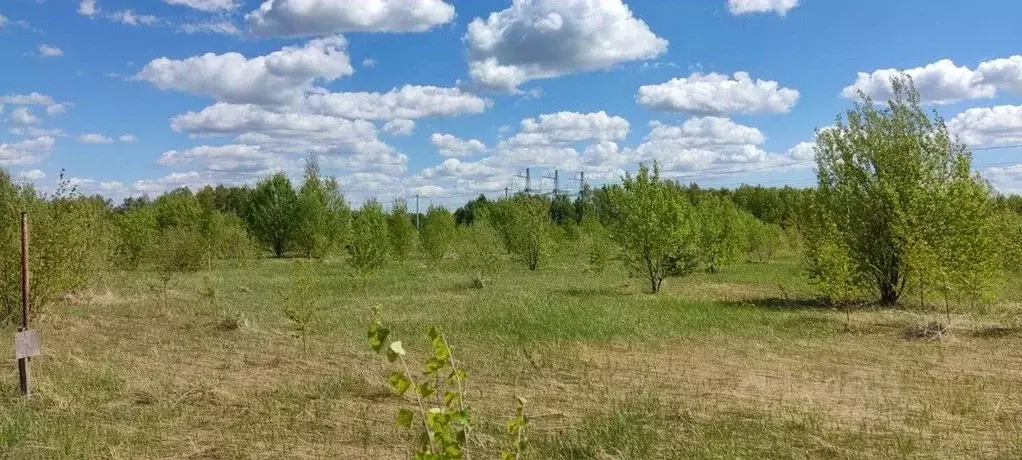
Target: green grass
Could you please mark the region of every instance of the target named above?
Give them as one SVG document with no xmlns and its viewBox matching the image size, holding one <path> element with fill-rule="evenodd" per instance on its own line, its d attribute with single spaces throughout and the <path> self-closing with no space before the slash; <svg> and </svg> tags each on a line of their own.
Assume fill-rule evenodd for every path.
<svg viewBox="0 0 1022 460">
<path fill-rule="evenodd" d="M 667 280 L 660 296 L 644 292 L 645 281 L 628 277 L 620 266 L 595 275 L 567 255 L 533 273 L 509 261 L 488 273 L 484 289 L 472 288 L 475 273 L 448 259 L 435 267 L 416 261 L 393 262 L 382 272 L 365 280 L 337 261 L 316 264 L 315 300 L 322 310 L 306 351 L 281 309 L 282 294 L 291 284 L 291 260 L 264 260 L 241 267 L 221 263 L 211 274 L 180 275 L 170 284 L 165 307 L 161 284 L 153 273 L 107 273 L 91 293 L 51 307 L 36 325 L 44 333 L 44 355 L 32 361 L 38 395 L 26 400 L 17 396 L 16 367 L 11 359 L 0 365 L 0 438 L 0 458 L 405 458 L 413 435 L 394 426 L 393 415 L 403 403 L 390 395 L 384 378 L 390 367 L 370 353 L 364 339 L 370 308 L 377 305 L 413 357 L 424 354 L 428 326 L 442 325 L 461 364 L 470 374 L 468 399 L 477 413 L 478 445 L 488 459 L 496 454 L 516 393 L 529 398 L 531 457 L 539 459 L 630 458 L 1018 458 L 1022 451 L 1022 337 L 1018 333 L 1019 304 L 1012 298 L 979 311 L 957 310 L 950 341 L 907 341 L 899 335 L 905 326 L 942 317 L 939 310 L 868 309 L 854 312 L 848 326 L 843 312 L 820 307 L 795 264 L 786 261 L 728 267 L 721 272 Z M 210 275 L 217 293 L 215 304 L 201 294 Z"/>
</svg>

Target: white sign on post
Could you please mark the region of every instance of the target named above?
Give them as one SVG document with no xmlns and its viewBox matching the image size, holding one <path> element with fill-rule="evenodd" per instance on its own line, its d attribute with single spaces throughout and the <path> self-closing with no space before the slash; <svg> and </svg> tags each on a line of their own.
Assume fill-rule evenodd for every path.
<svg viewBox="0 0 1022 460">
<path fill-rule="evenodd" d="M 41 334 L 36 330 L 27 330 L 16 333 L 15 338 L 15 359 L 20 359 L 33 357 L 41 354 Z"/>
</svg>

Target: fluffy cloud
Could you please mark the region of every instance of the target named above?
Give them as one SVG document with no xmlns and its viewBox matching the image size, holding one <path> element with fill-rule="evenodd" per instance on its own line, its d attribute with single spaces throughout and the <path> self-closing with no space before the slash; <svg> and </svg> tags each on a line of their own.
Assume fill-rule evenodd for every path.
<svg viewBox="0 0 1022 460">
<path fill-rule="evenodd" d="M 246 16 L 247 23 L 254 34 L 264 36 L 294 36 L 352 32 L 422 32 L 454 20 L 455 10 L 453 6 L 441 0 L 265 0 L 259 8 Z"/>
<path fill-rule="evenodd" d="M 637 161 L 658 161 L 665 172 L 684 172 L 721 169 L 741 169 L 748 165 L 765 163 L 768 159 L 768 153 L 758 147 L 765 142 L 765 136 L 757 129 L 735 123 L 729 119 L 714 117 L 688 119 L 680 126 L 671 126 L 658 122 L 651 122 L 651 132 L 644 142 L 635 148 L 632 157 Z"/>
<path fill-rule="evenodd" d="M 152 60 L 136 75 L 137 79 L 146 81 L 163 90 L 174 90 L 211 96 L 219 101 L 237 103 L 282 104 L 295 103 L 317 80 L 330 81 L 352 74 L 353 70 L 346 52 L 346 40 L 339 35 L 310 41 L 302 46 L 288 46 L 270 54 L 249 59 L 238 53 L 232 52 L 218 55 L 210 53 L 181 60 L 173 60 L 165 57 Z"/>
<path fill-rule="evenodd" d="M 463 140 L 451 134 L 434 133 L 430 138 L 431 143 L 438 148 L 441 155 L 452 157 L 458 157 L 471 155 L 484 152 L 487 148 L 485 144 L 476 139 Z"/>
<path fill-rule="evenodd" d="M 189 23 L 181 24 L 177 29 L 188 34 L 203 34 L 203 33 L 233 36 L 241 35 L 241 32 L 235 24 L 227 21 L 207 21 L 209 22 Z"/>
<path fill-rule="evenodd" d="M 102 134 L 92 133 L 83 134 L 78 137 L 78 142 L 85 144 L 109 144 L 115 141 L 111 138 Z"/>
<path fill-rule="evenodd" d="M 58 103 L 52 97 L 35 92 L 28 94 L 13 94 L 0 96 L 0 104 L 7 104 L 19 106 L 39 106 L 44 107 L 48 115 L 55 115 L 65 113 L 67 105 L 72 105 L 68 103 Z"/>
<path fill-rule="evenodd" d="M 748 144 L 759 145 L 764 143 L 767 138 L 756 128 L 741 125 L 727 118 L 715 117 L 689 118 L 681 126 L 672 126 L 656 121 L 650 123 L 651 131 L 648 137 L 649 140 L 662 140 L 669 139 L 680 140 L 689 146 L 722 145 L 733 145 Z"/>
<path fill-rule="evenodd" d="M 408 158 L 379 139 L 376 127 L 372 122 L 319 115 L 290 112 L 282 113 L 273 112 L 254 105 L 239 105 L 219 103 L 197 112 L 190 112 L 174 117 L 171 122 L 172 129 L 200 136 L 227 135 L 234 136 L 237 143 L 256 146 L 268 153 L 294 154 L 305 155 L 311 153 L 323 155 L 324 164 L 328 161 L 344 163 L 345 167 L 363 170 L 385 170 L 391 172 L 403 172 Z"/>
<path fill-rule="evenodd" d="M 427 86 L 406 85 L 399 89 L 395 88 L 386 93 L 352 92 L 328 93 L 312 93 L 306 98 L 305 107 L 315 113 L 353 119 L 379 120 L 404 119 L 416 119 L 433 116 L 453 116 L 483 113 L 493 102 L 455 88 L 447 88 Z"/>
<path fill-rule="evenodd" d="M 781 16 L 786 15 L 788 11 L 798 6 L 800 0 L 727 0 L 729 10 L 733 15 L 737 15 L 757 13 L 775 13 Z"/>
<path fill-rule="evenodd" d="M 179 166 L 196 162 L 202 163 L 207 171 L 230 172 L 264 173 L 280 170 L 297 170 L 299 163 L 295 158 L 290 159 L 282 155 L 265 151 L 259 146 L 236 144 L 232 145 L 212 146 L 204 145 L 180 151 L 174 150 L 163 153 L 157 161 L 158 166 Z"/>
<path fill-rule="evenodd" d="M 1022 144 L 1022 105 L 1004 105 L 992 107 L 971 108 L 955 116 L 948 124 L 949 130 L 958 135 L 961 141 L 968 145 L 976 147 L 1015 144 Z"/>
<path fill-rule="evenodd" d="M 117 11 L 106 16 L 107 18 L 115 22 L 132 26 L 153 26 L 158 24 L 162 21 L 155 16 L 144 14 L 137 14 L 131 9 Z"/>
<path fill-rule="evenodd" d="M 856 98 L 860 91 L 876 100 L 885 101 L 893 95 L 891 79 L 904 73 L 912 78 L 924 102 L 939 104 L 948 104 L 969 99 L 990 98 L 995 95 L 996 89 L 994 85 L 982 82 L 980 76 L 974 71 L 964 66 L 958 66 L 947 58 L 925 66 L 901 70 L 891 68 L 877 70 L 871 73 L 859 72 L 855 83 L 842 90 L 841 95 L 846 98 Z"/>
<path fill-rule="evenodd" d="M 63 56 L 64 53 L 61 48 L 55 46 L 44 44 L 40 44 L 38 47 L 38 52 L 40 56 L 45 57 L 56 57 Z"/>
<path fill-rule="evenodd" d="M 234 0 L 163 0 L 167 4 L 184 6 L 195 9 L 208 12 L 219 11 L 227 11 L 235 9 L 237 6 Z"/>
<path fill-rule="evenodd" d="M 509 140 L 510 144 L 525 145 L 530 145 L 587 141 L 619 140 L 626 137 L 630 128 L 628 121 L 623 118 L 609 115 L 603 111 L 585 114 L 567 111 L 541 115 L 537 118 L 528 118 L 521 121 L 521 132 Z"/>
<path fill-rule="evenodd" d="M 25 137 L 62 137 L 67 135 L 60 128 L 41 128 L 34 126 L 11 127 L 10 132 L 15 135 Z"/>
<path fill-rule="evenodd" d="M 980 63 L 977 68 L 977 72 L 980 83 L 985 84 L 992 85 L 1000 89 L 1004 89 L 1018 94 L 1022 94 L 1022 55 L 1016 55 L 1006 58 L 997 59 Z"/>
<path fill-rule="evenodd" d="M 736 113 L 745 114 L 786 113 L 795 105 L 799 97 L 799 92 L 793 89 L 780 87 L 777 81 L 752 80 L 747 72 L 737 72 L 731 77 L 726 75 L 714 73 L 705 74 L 695 73 L 686 78 L 676 78 L 662 84 L 641 86 L 636 96 L 636 101 L 649 108 L 657 110 L 681 112 L 699 115 Z"/>
<path fill-rule="evenodd" d="M 606 69 L 623 62 L 656 58 L 667 50 L 668 42 L 654 34 L 643 21 L 634 17 L 630 9 L 620 0 L 514 0 L 509 8 L 489 15 L 488 19 L 477 18 L 472 21 L 464 38 L 467 48 L 469 72 L 474 83 L 484 88 L 503 91 L 515 91 L 521 84 L 531 80 L 557 77 L 573 73 Z"/>
<path fill-rule="evenodd" d="M 28 108 L 24 106 L 20 106 L 15 108 L 11 113 L 10 120 L 13 124 L 24 126 L 37 124 L 39 121 L 38 117 L 32 114 Z"/>
<path fill-rule="evenodd" d="M 370 68 L 375 67 L 376 63 L 376 60 L 371 58 L 364 58 L 362 62 L 362 67 L 366 68 Z"/>
<path fill-rule="evenodd" d="M 137 141 L 137 137 L 135 135 L 131 134 L 125 134 L 118 137 L 118 140 L 123 143 L 133 143 Z"/>
<path fill-rule="evenodd" d="M 47 176 L 42 170 L 37 169 L 33 169 L 33 170 L 17 172 L 16 176 L 18 179 L 26 181 L 35 181 L 43 179 Z"/>
<path fill-rule="evenodd" d="M 77 10 L 78 14 L 90 17 L 93 17 L 100 12 L 100 10 L 97 4 L 97 0 L 81 0 Z"/>
<path fill-rule="evenodd" d="M 393 135 L 397 135 L 406 136 L 411 134 L 415 131 L 416 123 L 414 120 L 404 119 L 395 119 L 385 123 L 383 127 L 384 131 Z"/>
<path fill-rule="evenodd" d="M 13 143 L 0 143 L 0 166 L 14 166 L 31 164 L 39 161 L 51 151 L 55 144 L 55 140 L 51 137 L 45 137 L 45 136 Z"/>
</svg>

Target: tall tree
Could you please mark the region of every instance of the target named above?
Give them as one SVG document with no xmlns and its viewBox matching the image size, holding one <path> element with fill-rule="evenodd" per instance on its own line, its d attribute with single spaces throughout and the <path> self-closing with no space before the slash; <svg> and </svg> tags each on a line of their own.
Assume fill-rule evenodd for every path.
<svg viewBox="0 0 1022 460">
<path fill-rule="evenodd" d="M 871 286 L 883 304 L 894 304 L 899 300 L 910 282 L 925 283 L 928 279 L 937 284 L 975 287 L 990 272 L 994 250 L 991 240 L 989 188 L 971 169 L 971 153 L 949 133 L 944 121 L 934 113 L 932 117 L 920 108 L 919 95 L 909 77 L 892 78 L 893 95 L 884 108 L 863 94 L 860 101 L 831 127 L 818 132 L 816 142 L 819 219 L 829 231 L 823 233 L 851 264 L 854 281 L 863 287 Z"/>
<path fill-rule="evenodd" d="M 635 176 L 626 175 L 620 188 L 610 189 L 610 201 L 614 204 L 610 212 L 611 229 L 622 250 L 624 261 L 634 272 L 640 273 L 648 280 L 650 289 L 654 293 L 659 293 L 662 283 L 681 253 L 689 249 L 695 237 L 694 223 L 692 206 L 686 198 L 673 189 L 668 181 L 661 179 L 658 166 L 655 162 L 652 169 L 642 164 Z"/>
<path fill-rule="evenodd" d="M 298 198 L 288 177 L 283 173 L 277 173 L 259 182 L 249 196 L 247 216 L 250 231 L 257 240 L 270 248 L 276 257 L 282 257 L 292 244 L 296 230 L 296 216 L 298 205 Z"/>
</svg>

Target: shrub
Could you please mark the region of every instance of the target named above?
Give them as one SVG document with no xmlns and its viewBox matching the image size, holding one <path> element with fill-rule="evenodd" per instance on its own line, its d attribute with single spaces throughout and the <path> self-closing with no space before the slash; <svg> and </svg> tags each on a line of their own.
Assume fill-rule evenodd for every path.
<svg viewBox="0 0 1022 460">
<path fill-rule="evenodd" d="M 399 199 L 395 201 L 388 218 L 388 224 L 390 239 L 390 244 L 393 255 L 399 259 L 407 257 L 414 247 L 416 238 L 416 229 L 411 217 L 407 211 L 407 202 L 403 199 Z"/>
<path fill-rule="evenodd" d="M 453 245 L 455 234 L 455 222 L 453 217 L 447 209 L 441 206 L 431 205 L 428 210 L 423 223 L 420 239 L 423 249 L 430 260 L 435 262 L 440 261 L 449 252 Z"/>
<path fill-rule="evenodd" d="M 389 230 L 387 225 L 386 216 L 380 203 L 375 200 L 368 200 L 354 215 L 352 222 L 352 229 L 351 240 L 349 245 L 350 261 L 353 267 L 362 275 L 367 275 L 379 269 L 384 265 L 389 249 Z"/>
<path fill-rule="evenodd" d="M 548 215 L 549 207 L 547 201 L 541 197 L 525 195 L 520 195 L 512 198 L 498 201 L 494 207 L 491 214 L 493 221 L 503 238 L 507 249 L 513 256 L 526 264 L 530 270 L 536 270 L 552 249 L 552 230 Z"/>
<path fill-rule="evenodd" d="M 259 182 L 249 196 L 247 213 L 248 227 L 252 234 L 257 240 L 271 249 L 276 257 L 282 257 L 293 243 L 298 223 L 296 214 L 298 206 L 298 198 L 287 176 L 281 172 Z"/>
<path fill-rule="evenodd" d="M 109 232 L 104 217 L 105 203 L 95 199 L 83 197 L 76 192 L 62 174 L 56 191 L 48 200 L 39 196 L 31 186 L 15 184 L 6 172 L 0 169 L 0 300 L 4 307 L 1 319 L 11 322 L 20 321 L 21 286 L 20 281 L 20 212 L 29 212 L 30 234 L 30 268 L 31 272 L 30 311 L 37 317 L 58 295 L 83 289 L 91 282 L 102 268 L 109 250 L 105 235 Z"/>
</svg>

